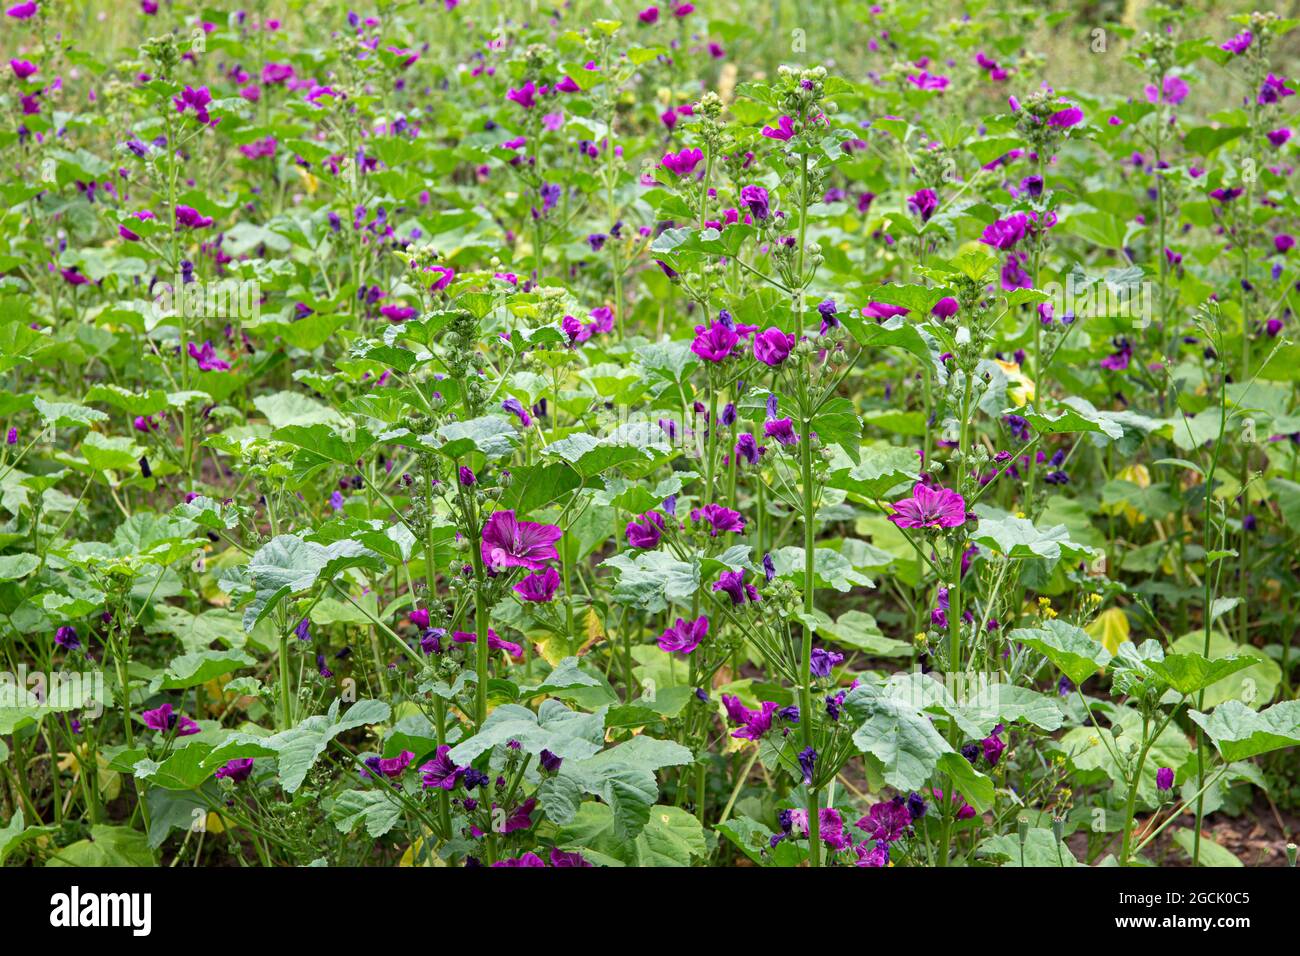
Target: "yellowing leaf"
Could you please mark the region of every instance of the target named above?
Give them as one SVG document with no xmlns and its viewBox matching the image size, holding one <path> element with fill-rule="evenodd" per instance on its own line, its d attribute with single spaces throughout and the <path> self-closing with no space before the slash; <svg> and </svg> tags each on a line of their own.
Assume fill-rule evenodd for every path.
<svg viewBox="0 0 1300 956">
<path fill-rule="evenodd" d="M 1127 616 L 1120 608 L 1113 607 L 1098 615 L 1085 629 L 1086 634 L 1099 641 L 1112 655 L 1117 653 L 1121 644 L 1130 639 L 1130 626 Z"/>
<path fill-rule="evenodd" d="M 1021 407 L 1036 399 L 1036 384 L 1022 372 L 1019 363 L 1000 360 L 995 360 L 1005 373 L 1010 383 L 1007 393 L 1009 398 L 1017 407 Z"/>
</svg>

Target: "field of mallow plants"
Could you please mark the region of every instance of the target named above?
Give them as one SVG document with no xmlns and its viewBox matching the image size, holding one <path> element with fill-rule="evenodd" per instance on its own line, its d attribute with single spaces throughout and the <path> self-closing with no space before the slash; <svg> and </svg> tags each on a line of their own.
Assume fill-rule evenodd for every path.
<svg viewBox="0 0 1300 956">
<path fill-rule="evenodd" d="M 1297 555 L 1300 551 L 1300 209 L 1295 194 L 1298 23 L 1268 12 L 1174 4 L 792 3 L 437 0 L 364 4 L 8 1 L 0 18 L 0 862 L 10 866 L 288 867 L 1254 867 L 1294 865 L 1300 802 Z"/>
</svg>

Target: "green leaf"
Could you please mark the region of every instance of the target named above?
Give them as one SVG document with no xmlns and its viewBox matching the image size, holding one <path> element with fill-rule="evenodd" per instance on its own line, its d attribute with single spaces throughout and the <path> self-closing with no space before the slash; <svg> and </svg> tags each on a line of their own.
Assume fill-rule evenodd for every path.
<svg viewBox="0 0 1300 956">
<path fill-rule="evenodd" d="M 1072 559 L 1081 559 L 1093 556 L 1096 552 L 1093 548 L 1071 542 L 1066 525 L 1057 525 L 1041 531 L 1029 519 L 1010 516 L 1000 518 L 981 518 L 971 540 L 1009 558 L 1042 558 L 1054 565 L 1062 556 Z"/>
<path fill-rule="evenodd" d="M 1089 677 L 1105 669 L 1112 656 L 1103 645 L 1096 641 L 1080 628 L 1062 621 L 1053 619 L 1044 622 L 1040 627 L 1031 629 L 1016 629 L 1011 632 L 1010 639 L 1021 643 L 1042 653 L 1077 686 L 1081 686 Z"/>
<path fill-rule="evenodd" d="M 874 501 L 887 497 L 891 491 L 903 485 L 909 486 L 918 480 L 921 462 L 915 450 L 898 446 L 881 443 L 875 443 L 862 447 L 859 463 L 850 469 L 838 469 L 830 474 L 827 481 L 828 487 L 841 489 L 869 501 Z"/>
<path fill-rule="evenodd" d="M 1199 725 L 1213 742 L 1225 761 L 1232 762 L 1300 744 L 1300 701 L 1284 701 L 1257 713 L 1238 700 L 1229 700 L 1220 704 L 1209 714 L 1189 710 L 1189 717 Z"/>
<path fill-rule="evenodd" d="M 1003 834 L 987 838 L 981 842 L 976 852 L 977 857 L 995 861 L 1001 866 L 1020 867 L 1077 867 L 1086 865 L 1079 862 L 1064 841 L 1058 841 L 1050 829 L 1039 827 L 1030 827 L 1022 848 L 1018 834 Z"/>
<path fill-rule="evenodd" d="M 162 690 L 185 689 L 201 685 L 215 678 L 232 672 L 240 668 L 254 665 L 257 661 L 240 650 L 224 650 L 220 651 L 203 651 L 184 654 L 173 658 L 161 676 L 155 679 L 150 688 L 152 693 Z"/>
<path fill-rule="evenodd" d="M 126 826 L 93 825 L 89 839 L 81 840 L 61 849 L 47 863 L 47 867 L 153 867 L 157 863 L 149 846 L 146 834 Z"/>
<path fill-rule="evenodd" d="M 246 568 L 248 579 L 255 592 L 254 599 L 244 613 L 244 628 L 250 632 L 283 598 L 308 591 L 320 580 L 330 581 L 342 571 L 352 567 L 361 567 L 377 572 L 383 572 L 387 567 L 379 555 L 352 540 L 337 541 L 325 546 L 304 540 L 294 535 L 287 534 L 274 537 L 253 555 Z"/>
<path fill-rule="evenodd" d="M 286 792 L 293 793 L 301 786 L 308 772 L 327 747 L 330 741 L 343 732 L 359 727 L 387 721 L 391 713 L 389 704 L 375 700 L 361 700 L 350 706 L 345 714 L 339 715 L 340 703 L 336 698 L 326 715 L 315 715 L 308 717 L 295 726 L 265 740 L 264 744 L 278 755 L 280 783 Z"/>
<path fill-rule="evenodd" d="M 1233 853 L 1220 845 L 1207 835 L 1203 834 L 1199 848 L 1199 866 L 1221 868 L 1244 867 L 1243 862 Z M 1190 859 L 1194 858 L 1195 846 L 1195 831 L 1185 827 L 1177 827 L 1173 832 L 1172 841 Z"/>
<path fill-rule="evenodd" d="M 1161 661 L 1147 660 L 1144 665 L 1174 690 L 1183 695 L 1190 695 L 1211 685 L 1234 673 L 1257 664 L 1259 659 L 1247 656 L 1219 658 L 1211 661 L 1198 653 L 1184 654 L 1168 654 Z"/>
<path fill-rule="evenodd" d="M 350 834 L 359 823 L 364 821 L 367 834 L 374 840 L 387 834 L 401 819 L 402 806 L 396 797 L 377 788 L 373 790 L 346 790 L 337 797 L 329 812 L 329 818 L 341 833 Z"/>
<path fill-rule="evenodd" d="M 902 791 L 919 790 L 925 785 L 935 770 L 940 757 L 953 750 L 935 728 L 931 720 L 913 705 L 887 696 L 874 686 L 864 683 L 849 693 L 843 704 L 850 714 L 861 723 L 852 735 L 853 742 L 860 750 L 876 759 L 881 766 L 884 782 Z"/>
<path fill-rule="evenodd" d="M 529 708 L 513 704 L 504 704 L 494 709 L 488 716 L 479 732 L 456 745 L 449 753 L 449 758 L 459 765 L 468 765 L 481 754 L 511 740 L 519 741 L 522 751 L 536 756 L 544 749 L 563 759 L 579 761 L 592 756 L 599 751 L 604 738 L 604 708 L 591 715 L 570 710 L 557 700 L 544 700 L 535 715 Z"/>
<path fill-rule="evenodd" d="M 706 843 L 703 828 L 698 819 L 681 808 L 660 805 L 650 809 L 648 822 L 635 840 L 635 862 L 637 866 L 654 867 L 665 866 L 682 867 L 689 866 L 693 858 L 703 857 L 706 851 Z"/>
</svg>

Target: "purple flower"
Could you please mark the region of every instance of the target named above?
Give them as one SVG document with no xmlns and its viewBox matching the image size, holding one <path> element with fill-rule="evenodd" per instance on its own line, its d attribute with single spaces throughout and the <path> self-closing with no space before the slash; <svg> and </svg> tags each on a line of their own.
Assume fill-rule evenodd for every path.
<svg viewBox="0 0 1300 956">
<path fill-rule="evenodd" d="M 731 722 L 742 725 L 730 735 L 734 738 L 757 741 L 771 728 L 773 716 L 780 705 L 774 702 L 763 702 L 759 711 L 753 711 L 743 706 L 736 696 L 723 694 L 722 700 L 728 716 Z"/>
<path fill-rule="evenodd" d="M 545 562 L 560 558 L 554 544 L 563 536 L 558 526 L 517 520 L 514 510 L 499 510 L 492 514 L 482 531 L 481 555 L 485 564 L 498 571 L 508 567 L 521 567 L 536 571 L 546 567 Z"/>
<path fill-rule="evenodd" d="M 712 588 L 714 592 L 725 591 L 731 598 L 734 606 L 738 606 L 748 602 L 755 603 L 761 600 L 755 585 L 744 583 L 745 570 L 740 570 L 722 572 Z"/>
<path fill-rule="evenodd" d="M 18 429 L 15 427 L 10 427 L 6 435 L 6 444 L 10 446 L 16 445 L 18 441 L 19 435 Z"/>
<path fill-rule="evenodd" d="M 785 333 L 774 327 L 770 327 L 755 334 L 752 347 L 754 356 L 757 360 L 771 367 L 776 367 L 781 365 L 789 355 L 796 341 L 796 337 L 792 334 Z"/>
<path fill-rule="evenodd" d="M 749 431 L 739 435 L 735 447 L 735 452 L 738 460 L 742 458 L 751 465 L 757 463 L 765 449 L 757 444 L 755 437 Z"/>
<path fill-rule="evenodd" d="M 897 801 L 889 800 L 873 804 L 868 814 L 857 821 L 856 826 L 880 843 L 892 843 L 901 838 L 912 824 L 912 815 L 900 796 Z"/>
<path fill-rule="evenodd" d="M 942 297 L 931 310 L 933 315 L 940 319 L 945 319 L 949 318 L 957 312 L 959 308 L 959 303 L 954 297 Z"/>
<path fill-rule="evenodd" d="M 1294 95 L 1295 91 L 1287 87 L 1285 78 L 1276 76 L 1270 73 L 1262 83 L 1257 99 L 1259 105 L 1266 105 L 1278 103 L 1281 99 Z"/>
<path fill-rule="evenodd" d="M 460 466 L 458 473 L 459 483 L 465 487 L 471 487 L 475 485 L 477 481 L 475 474 L 468 466 Z"/>
<path fill-rule="evenodd" d="M 664 155 L 660 165 L 679 177 L 689 175 L 703 159 L 703 152 L 699 149 L 692 149 L 686 148 L 675 154 L 670 152 Z"/>
<path fill-rule="evenodd" d="M 19 80 L 26 79 L 38 72 L 38 68 L 32 62 L 25 60 L 12 59 L 9 61 L 12 71 Z"/>
<path fill-rule="evenodd" d="M 805 785 L 812 785 L 815 764 L 818 757 L 817 753 L 812 746 L 808 746 L 798 754 L 798 762 L 803 774 L 803 781 Z"/>
<path fill-rule="evenodd" d="M 775 440 L 780 444 L 787 446 L 797 445 L 800 439 L 798 432 L 795 429 L 791 418 L 787 417 L 765 421 L 764 426 L 764 433 Z"/>
<path fill-rule="evenodd" d="M 527 601 L 537 603 L 544 603 L 552 600 L 558 588 L 560 581 L 558 572 L 552 567 L 547 567 L 544 572 L 530 574 L 515 585 L 513 590 Z"/>
<path fill-rule="evenodd" d="M 228 779 L 235 783 L 243 782 L 248 779 L 252 772 L 254 765 L 254 758 L 237 758 L 229 761 L 215 772 L 215 779 Z"/>
<path fill-rule="evenodd" d="M 789 116 L 784 115 L 779 119 L 777 129 L 770 126 L 764 126 L 761 132 L 762 136 L 781 141 L 789 141 L 794 135 L 794 124 L 793 119 Z"/>
<path fill-rule="evenodd" d="M 747 206 L 754 217 L 759 220 L 767 220 L 769 213 L 769 195 L 765 188 L 755 185 L 747 185 L 740 191 L 740 201 Z"/>
<path fill-rule="evenodd" d="M 701 508 L 693 509 L 690 515 L 692 521 L 707 523 L 710 527 L 710 535 L 715 538 L 721 532 L 743 533 L 745 524 L 745 520 L 741 514 L 724 506 L 715 503 L 711 503 Z"/>
<path fill-rule="evenodd" d="M 38 7 L 36 3 L 29 0 L 11 7 L 7 11 L 7 15 L 12 18 L 20 20 L 28 19 L 35 15 L 38 11 Z"/>
<path fill-rule="evenodd" d="M 70 651 L 79 649 L 82 646 L 75 628 L 69 625 L 63 625 L 56 630 L 54 639 L 56 644 Z"/>
<path fill-rule="evenodd" d="M 206 340 L 201 348 L 197 347 L 193 342 L 189 343 L 188 350 L 190 357 L 194 358 L 202 371 L 224 371 L 230 369 L 230 365 L 224 361 L 217 358 L 213 344 Z"/>
<path fill-rule="evenodd" d="M 1283 254 L 1287 253 L 1295 245 L 1295 241 L 1294 237 L 1288 234 L 1282 233 L 1274 237 L 1274 243 L 1275 249 L 1278 253 Z"/>
<path fill-rule="evenodd" d="M 688 622 L 681 618 L 677 619 L 674 625 L 665 630 L 657 642 L 660 649 L 666 652 L 688 655 L 696 649 L 708 632 L 709 622 L 707 615 L 703 615 L 692 622 Z"/>
<path fill-rule="evenodd" d="M 1275 148 L 1279 148 L 1285 144 L 1292 136 L 1292 129 L 1283 127 L 1276 130 L 1270 131 L 1266 134 L 1269 141 Z"/>
<path fill-rule="evenodd" d="M 176 736 L 186 736 L 199 733 L 200 729 L 196 723 L 186 715 L 175 713 L 170 703 L 164 703 L 159 708 L 142 712 L 141 716 L 145 725 L 151 729 L 161 732 L 168 732 L 174 730 Z"/>
<path fill-rule="evenodd" d="M 912 195 L 907 201 L 908 208 L 924 222 L 928 222 L 938 207 L 938 197 L 932 189 L 925 188 Z"/>
<path fill-rule="evenodd" d="M 900 528 L 946 528 L 957 527 L 966 521 L 965 499 L 958 493 L 947 488 L 931 489 L 921 482 L 914 485 L 912 497 L 898 501 L 893 504 L 894 513 L 889 516 L 890 521 Z"/>
<path fill-rule="evenodd" d="M 739 336 L 735 328 L 720 321 L 714 321 L 707 329 L 703 326 L 695 326 L 696 335 L 690 350 L 699 357 L 711 362 L 720 363 L 730 356 L 734 347 L 739 340 Z"/>
<path fill-rule="evenodd" d="M 459 779 L 464 773 L 466 768 L 457 767 L 448 755 L 451 746 L 445 744 L 438 747 L 435 753 L 435 757 L 418 768 L 422 776 L 422 785 L 424 789 L 440 789 L 450 791 L 455 787 Z"/>
<path fill-rule="evenodd" d="M 487 634 L 487 642 L 490 649 L 504 651 L 511 657 L 519 660 L 522 656 L 522 647 L 517 643 L 506 641 L 498 636 L 493 629 L 489 628 Z M 452 633 L 452 641 L 459 644 L 476 644 L 478 634 L 464 631 L 456 631 Z"/>
<path fill-rule="evenodd" d="M 640 515 L 640 523 L 634 521 L 628 523 L 625 529 L 626 538 L 630 547 L 649 550 L 658 546 L 664 525 L 662 516 L 657 512 L 653 511 Z"/>
<path fill-rule="evenodd" d="M 831 676 L 832 668 L 842 662 L 844 658 L 842 654 L 820 648 L 814 648 L 811 653 L 810 666 L 811 674 L 819 678 L 827 678 Z"/>
<path fill-rule="evenodd" d="M 1006 746 L 1005 742 L 999 737 L 997 728 L 989 737 L 983 739 L 981 743 L 983 754 L 990 766 L 996 766 Z"/>
<path fill-rule="evenodd" d="M 527 110 L 533 109 L 536 104 L 536 86 L 530 79 L 519 89 L 509 89 L 506 95 L 507 100 L 515 103 Z"/>
<path fill-rule="evenodd" d="M 1157 770 L 1156 777 L 1156 782 L 1158 790 L 1163 791 L 1169 790 L 1173 787 L 1175 775 L 1173 769 L 1161 767 Z"/>
<path fill-rule="evenodd" d="M 517 416 L 522 427 L 526 428 L 530 426 L 533 421 L 527 411 L 519 400 L 515 398 L 509 398 L 502 402 L 502 409 Z"/>
<path fill-rule="evenodd" d="M 211 227 L 214 223 L 213 217 L 204 216 L 190 206 L 178 204 L 175 210 L 175 218 L 178 223 L 192 229 Z"/>
<path fill-rule="evenodd" d="M 1072 127 L 1082 122 L 1085 116 L 1080 108 L 1071 105 L 1054 113 L 1049 116 L 1047 122 L 1049 126 L 1064 128 Z"/>
<path fill-rule="evenodd" d="M 1238 55 L 1245 53 L 1252 43 L 1254 38 L 1250 31 L 1243 31 L 1222 44 L 1220 48 L 1225 51 Z"/>
<path fill-rule="evenodd" d="M 310 619 L 303 617 L 294 628 L 294 632 L 297 639 L 303 642 L 310 642 L 311 638 L 310 625 Z M 427 611 L 426 614 L 426 624 L 427 622 Z"/>
</svg>

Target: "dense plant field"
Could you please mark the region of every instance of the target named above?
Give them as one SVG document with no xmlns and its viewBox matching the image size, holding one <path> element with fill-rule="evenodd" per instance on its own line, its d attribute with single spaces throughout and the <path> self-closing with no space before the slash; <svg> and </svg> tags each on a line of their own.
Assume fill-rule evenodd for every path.
<svg viewBox="0 0 1300 956">
<path fill-rule="evenodd" d="M 1280 865 L 1300 801 L 1296 554 L 1300 536 L 1300 364 L 1291 20 L 1150 4 L 1075 13 L 914 3 L 851 4 L 379 2 L 375 7 L 250 1 L 249 8 L 30 0 L 6 7 L 0 106 L 0 647 L 0 861 L 13 865 L 895 866 Z"/>
</svg>

